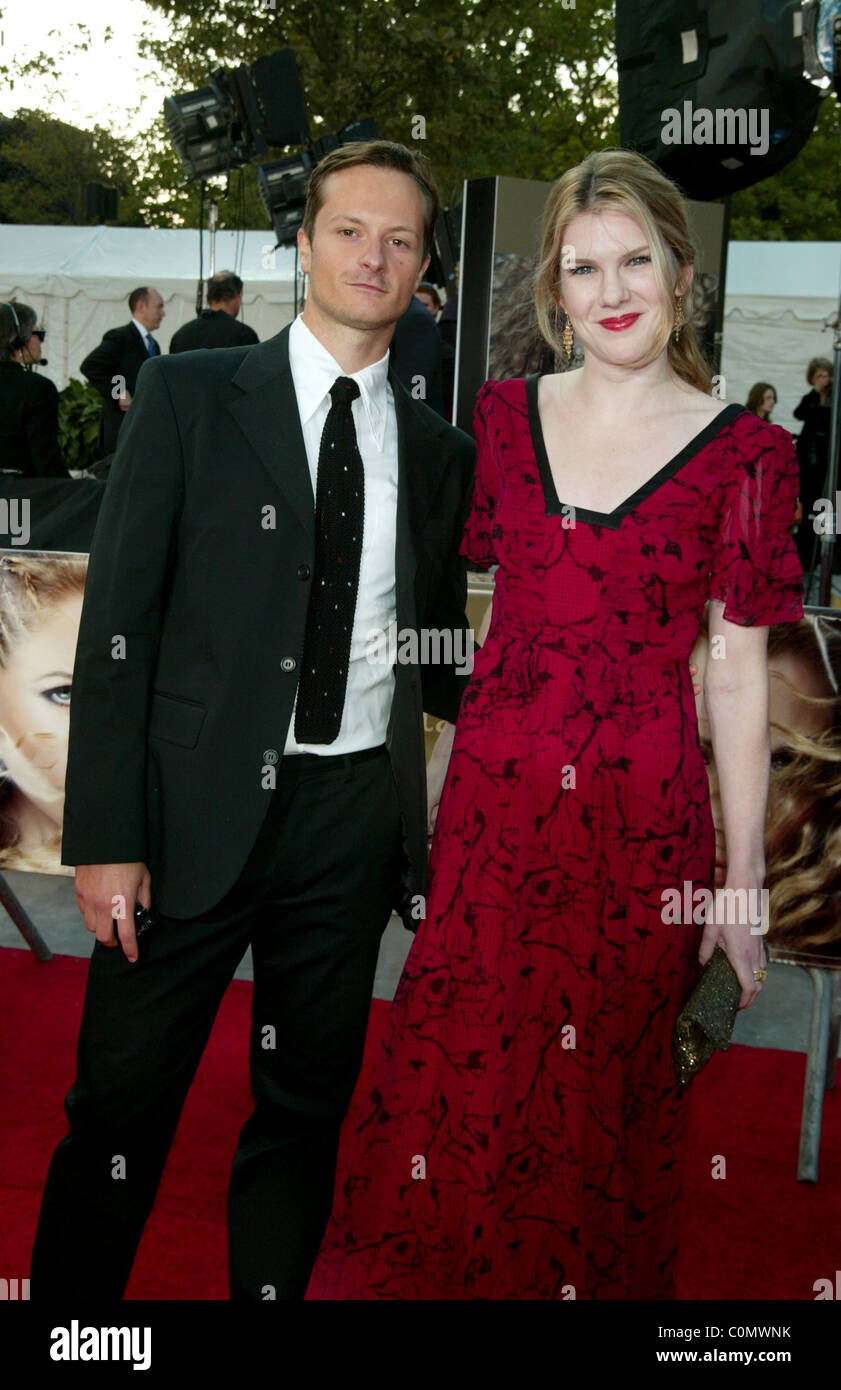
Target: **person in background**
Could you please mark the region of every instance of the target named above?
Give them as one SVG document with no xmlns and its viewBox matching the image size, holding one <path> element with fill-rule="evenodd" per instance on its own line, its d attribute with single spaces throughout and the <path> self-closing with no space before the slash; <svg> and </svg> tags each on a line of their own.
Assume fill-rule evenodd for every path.
<svg viewBox="0 0 841 1390">
<path fill-rule="evenodd" d="M 418 288 L 415 294 L 415 298 L 419 300 L 429 312 L 437 321 L 438 315 L 441 311 L 442 303 L 440 296 L 435 286 L 428 282 L 423 282 Z"/>
<path fill-rule="evenodd" d="M 99 392 L 103 399 L 100 427 L 99 445 L 103 455 L 114 453 L 125 413 L 130 407 L 139 369 L 147 359 L 160 354 L 160 347 L 151 334 L 160 324 L 165 315 L 163 299 L 156 289 L 144 286 L 133 289 L 128 302 L 132 318 L 128 324 L 107 331 L 99 345 L 81 363 L 80 370 Z"/>
<path fill-rule="evenodd" d="M 196 349 L 255 345 L 260 340 L 253 328 L 238 320 L 244 287 L 241 278 L 231 271 L 219 271 L 207 281 L 207 307 L 194 319 L 177 330 L 171 339 L 169 351 L 175 353 Z"/>
<path fill-rule="evenodd" d="M 437 320 L 442 346 L 442 384 L 445 416 L 448 420 L 453 421 L 455 389 L 455 360 L 458 317 L 458 296 L 448 297 L 441 310 Z M 456 266 L 456 290 L 459 282 L 459 270 Z"/>
<path fill-rule="evenodd" d="M 0 470 L 29 476 L 70 477 L 62 461 L 58 440 L 58 393 L 55 384 L 48 378 L 37 375 L 31 369 L 41 361 L 41 344 L 46 332 L 36 327 L 37 313 L 28 305 L 16 302 L 0 303 Z"/>
<path fill-rule="evenodd" d="M 396 324 L 391 349 L 392 366 L 398 378 L 414 398 L 422 400 L 439 415 L 444 416 L 444 402 L 442 390 L 442 346 L 435 320 L 414 294 L 406 310 Z"/>
<path fill-rule="evenodd" d="M 772 412 L 777 402 L 777 394 L 775 388 L 766 382 L 757 382 L 752 386 L 747 399 L 746 408 L 763 420 L 770 422 Z"/>
<path fill-rule="evenodd" d="M 438 319 L 439 330 L 443 342 L 449 344 L 455 352 L 458 318 L 458 295 L 460 274 L 457 266 L 455 274 L 456 288 L 456 295 L 449 295 L 442 309 Z"/>
<path fill-rule="evenodd" d="M 818 497 L 822 496 L 825 487 L 828 457 L 831 385 L 831 361 L 823 357 L 815 357 L 808 363 L 806 378 L 810 388 L 793 412 L 795 418 L 804 423 L 795 445 L 800 471 L 800 496 L 803 509 L 803 522 L 799 529 L 797 538 L 798 550 L 804 570 L 811 567 L 815 541 L 814 527 L 809 519 Z"/>
</svg>

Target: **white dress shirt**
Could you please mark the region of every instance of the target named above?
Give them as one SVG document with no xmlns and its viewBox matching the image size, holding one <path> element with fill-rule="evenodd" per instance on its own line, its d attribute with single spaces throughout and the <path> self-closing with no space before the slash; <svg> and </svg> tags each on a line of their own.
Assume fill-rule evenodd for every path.
<svg viewBox="0 0 841 1390">
<path fill-rule="evenodd" d="M 291 324 L 288 341 L 289 359 L 315 500 L 320 440 L 331 403 L 329 391 L 338 376 L 349 376 L 361 389 L 351 408 L 364 472 L 364 517 L 361 561 L 343 716 L 337 738 L 330 744 L 298 744 L 294 736 L 294 707 L 284 750 L 286 754 L 307 752 L 331 756 L 385 744 L 394 688 L 393 666 L 368 661 L 371 631 L 389 633 L 396 622 L 396 573 L 395 568 L 398 468 L 397 425 L 393 394 L 387 380 L 389 355 L 355 373 L 346 373 L 299 317 Z"/>
<path fill-rule="evenodd" d="M 148 356 L 149 348 L 147 338 L 152 336 L 149 330 L 135 318 L 132 316 L 131 322 L 133 323 L 141 336 L 144 347 Z"/>
</svg>

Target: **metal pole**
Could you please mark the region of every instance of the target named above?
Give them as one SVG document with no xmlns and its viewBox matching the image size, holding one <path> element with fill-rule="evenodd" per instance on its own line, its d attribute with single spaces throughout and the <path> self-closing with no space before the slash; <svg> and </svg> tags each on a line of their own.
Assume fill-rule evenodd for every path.
<svg viewBox="0 0 841 1390">
<path fill-rule="evenodd" d="M 821 562 L 819 600 L 821 605 L 830 607 L 832 590 L 832 569 L 833 555 L 839 519 L 837 506 L 839 453 L 841 446 L 841 301 L 833 323 L 834 335 L 833 373 L 828 455 L 824 497 L 829 499 L 834 523 L 821 537 Z"/>
<path fill-rule="evenodd" d="M 6 879 L 5 874 L 0 873 L 0 902 L 39 962 L 49 962 L 52 958 L 52 954 L 46 942 L 31 919 Z"/>
<path fill-rule="evenodd" d="M 209 264 L 210 262 L 209 278 L 212 278 L 215 272 L 215 241 L 218 218 L 218 205 L 215 201 L 211 200 L 209 204 L 209 216 L 208 220 L 210 239 Z"/>
</svg>

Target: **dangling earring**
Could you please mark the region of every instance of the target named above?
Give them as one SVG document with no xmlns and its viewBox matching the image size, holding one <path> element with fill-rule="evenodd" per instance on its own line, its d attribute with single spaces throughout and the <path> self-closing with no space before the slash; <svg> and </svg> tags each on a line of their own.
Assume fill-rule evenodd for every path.
<svg viewBox="0 0 841 1390">
<path fill-rule="evenodd" d="M 569 317 L 565 315 L 565 324 L 563 332 L 563 338 L 564 346 L 568 360 L 572 360 L 573 350 L 573 328 Z"/>
<path fill-rule="evenodd" d="M 674 341 L 678 343 L 680 332 L 685 320 L 682 298 L 676 296 L 676 307 L 673 332 L 674 332 Z"/>
</svg>

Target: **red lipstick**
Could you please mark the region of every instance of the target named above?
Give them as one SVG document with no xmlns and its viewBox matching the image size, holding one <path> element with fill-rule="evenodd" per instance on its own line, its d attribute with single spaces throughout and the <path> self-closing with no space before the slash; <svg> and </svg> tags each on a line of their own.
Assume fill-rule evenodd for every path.
<svg viewBox="0 0 841 1390">
<path fill-rule="evenodd" d="M 608 318 L 599 321 L 601 326 L 611 331 L 621 331 L 633 325 L 640 315 L 636 312 L 618 317 Z"/>
</svg>

